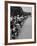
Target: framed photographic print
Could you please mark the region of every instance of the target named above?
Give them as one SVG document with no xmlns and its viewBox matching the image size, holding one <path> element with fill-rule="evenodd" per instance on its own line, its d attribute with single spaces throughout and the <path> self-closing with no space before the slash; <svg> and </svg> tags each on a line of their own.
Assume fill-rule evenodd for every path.
<svg viewBox="0 0 37 46">
<path fill-rule="evenodd" d="M 9 1 L 5 1 L 5 45 L 9 45 L 18 44 L 25 44 L 32 43 L 36 43 L 36 3 L 28 2 L 15 2 Z"/>
</svg>

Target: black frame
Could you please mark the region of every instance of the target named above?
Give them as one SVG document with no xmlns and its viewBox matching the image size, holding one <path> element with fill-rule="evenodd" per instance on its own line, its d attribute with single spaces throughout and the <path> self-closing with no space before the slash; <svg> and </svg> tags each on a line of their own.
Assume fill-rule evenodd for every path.
<svg viewBox="0 0 37 46">
<path fill-rule="evenodd" d="M 27 44 L 31 43 L 36 43 L 36 3 L 28 2 L 19 2 L 9 1 L 5 1 L 5 45 L 9 45 L 20 44 Z M 35 17 L 34 22 L 35 20 L 34 25 L 35 23 L 34 27 L 35 25 L 34 31 L 35 29 L 34 36 L 34 42 L 33 41 L 31 42 L 24 42 L 12 43 L 8 43 L 8 3 L 12 3 L 19 4 L 25 4 L 34 5 L 35 9 L 34 8 L 35 12 L 34 13 Z"/>
</svg>

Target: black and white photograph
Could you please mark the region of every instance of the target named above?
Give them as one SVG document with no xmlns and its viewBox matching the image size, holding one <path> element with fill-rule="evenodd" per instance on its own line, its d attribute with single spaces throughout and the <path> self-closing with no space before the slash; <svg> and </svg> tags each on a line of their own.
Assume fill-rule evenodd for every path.
<svg viewBox="0 0 37 46">
<path fill-rule="evenodd" d="M 5 5 L 6 12 L 5 16 L 6 14 L 5 18 L 6 16 L 6 22 L 5 20 L 6 24 L 5 22 L 6 26 L 5 27 L 6 29 L 5 34 L 6 32 L 5 36 L 6 40 L 5 39 L 7 45 L 8 43 L 11 44 L 16 44 L 29 43 L 35 43 L 36 41 L 36 17 L 35 19 L 36 15 L 36 12 L 35 14 L 36 10 L 35 6 L 36 4 L 35 3 L 31 3 L 23 2 L 25 3 L 21 2 L 6 2 L 6 7 Z"/>
<path fill-rule="evenodd" d="M 11 35 L 11 39 L 31 39 L 32 37 L 32 14 L 31 16 L 32 12 L 32 8 L 30 7 L 23 7 L 11 6 L 10 9 L 11 10 L 10 13 L 11 14 L 10 17 L 10 25 Z"/>
</svg>

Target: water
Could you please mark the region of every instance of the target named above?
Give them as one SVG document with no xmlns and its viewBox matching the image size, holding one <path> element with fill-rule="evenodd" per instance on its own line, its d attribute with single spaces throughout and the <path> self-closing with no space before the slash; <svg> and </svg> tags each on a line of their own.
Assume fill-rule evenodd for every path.
<svg viewBox="0 0 37 46">
<path fill-rule="evenodd" d="M 18 38 L 16 39 L 28 39 L 32 38 L 32 17 L 28 17 L 26 21 L 24 19 L 24 25 L 23 26 L 19 32 Z"/>
</svg>

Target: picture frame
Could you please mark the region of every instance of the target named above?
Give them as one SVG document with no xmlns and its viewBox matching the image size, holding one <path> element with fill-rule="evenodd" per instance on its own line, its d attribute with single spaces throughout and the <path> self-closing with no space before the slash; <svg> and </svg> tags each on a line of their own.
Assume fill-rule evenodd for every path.
<svg viewBox="0 0 37 46">
<path fill-rule="evenodd" d="M 30 43 L 36 43 L 36 3 L 32 3 L 32 2 L 15 2 L 15 1 L 5 1 L 5 45 L 14 45 L 14 44 L 30 44 Z M 13 14 L 13 12 L 11 11 L 11 9 L 14 11 L 16 11 L 12 9 L 12 8 L 14 8 L 14 9 L 20 9 L 15 7 L 19 7 L 20 5 L 21 7 L 26 7 L 22 9 L 26 9 L 27 8 L 28 10 L 26 10 L 30 12 L 29 10 L 31 9 L 32 11 L 31 11 L 31 15 L 32 15 L 32 28 L 29 29 L 30 30 L 31 29 L 32 31 L 30 36 L 27 36 L 27 37 L 30 37 L 31 36 L 31 39 L 28 38 L 28 39 L 27 38 L 23 38 L 20 36 L 21 38 L 18 38 L 18 39 L 17 38 L 16 39 L 13 37 L 14 39 L 10 39 L 11 35 L 10 35 L 10 15 L 14 15 L 15 16 L 14 14 L 16 13 Z M 28 30 L 27 31 L 28 32 L 28 35 L 30 31 L 28 32 Z M 16 12 L 18 15 L 19 13 Z M 27 14 L 28 15 L 26 12 L 25 16 Z M 30 16 L 30 13 L 29 13 Z M 24 37 L 25 35 L 23 36 Z M 11 7 L 13 7 L 11 8 Z M 22 12 L 22 13 L 24 13 Z M 22 31 L 24 31 L 22 30 Z M 27 8 L 28 7 L 28 8 Z M 32 8 L 31 7 L 32 7 Z M 20 12 L 21 13 L 21 12 Z M 31 21 L 31 20 L 30 20 Z M 21 25 L 21 24 L 20 24 Z M 26 27 L 27 28 L 27 27 Z M 13 32 L 12 32 L 13 33 Z M 22 39 L 21 38 L 22 38 Z"/>
</svg>

